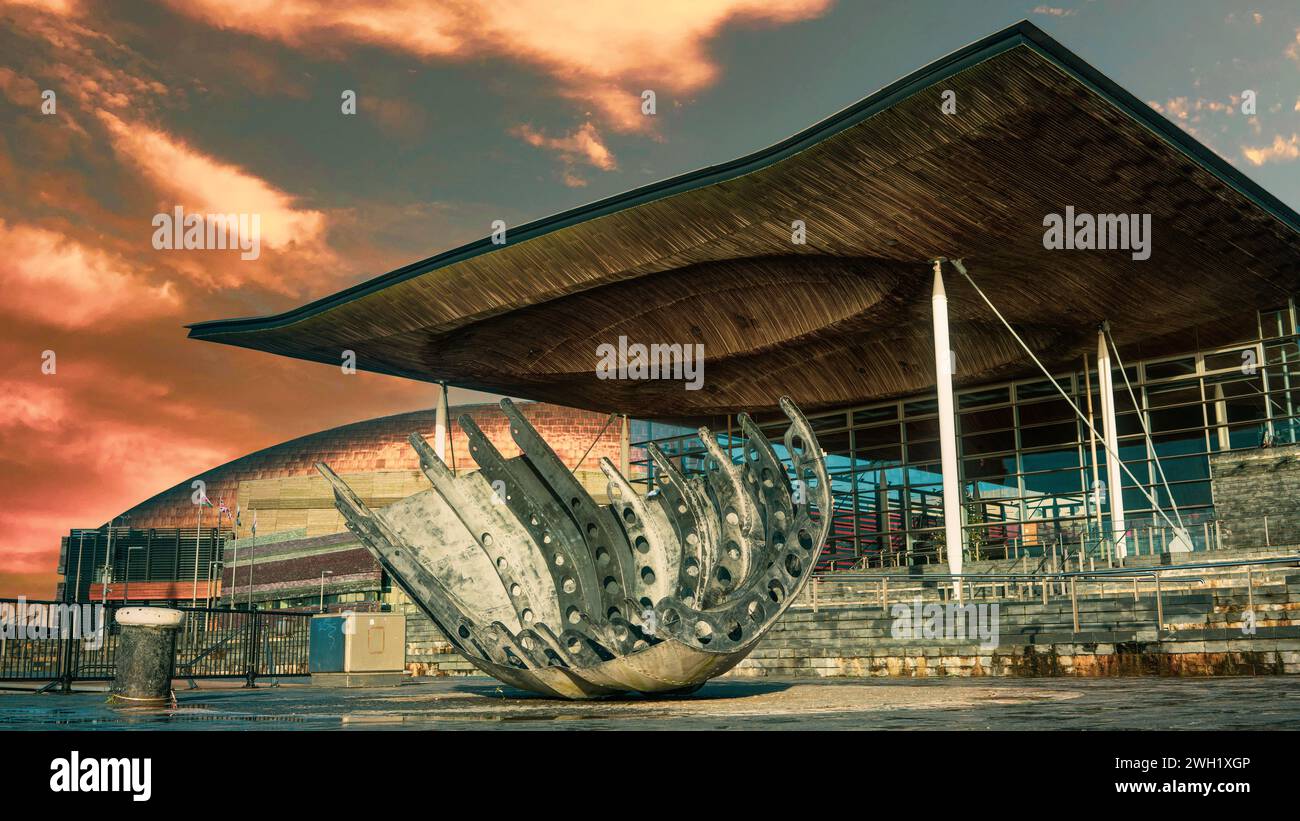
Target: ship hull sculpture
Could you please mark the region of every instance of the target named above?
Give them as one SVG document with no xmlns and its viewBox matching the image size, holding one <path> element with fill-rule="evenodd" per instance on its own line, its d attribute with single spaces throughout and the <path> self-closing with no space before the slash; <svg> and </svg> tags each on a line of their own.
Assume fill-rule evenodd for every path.
<svg viewBox="0 0 1300 821">
<path fill-rule="evenodd" d="M 409 437 L 432 488 L 373 511 L 326 465 L 316 467 L 330 482 L 347 525 L 461 654 L 486 673 L 510 685 L 554 697 L 583 699 L 629 692 L 684 694 L 730 669 L 744 659 L 806 585 L 830 525 L 831 497 L 823 455 L 804 416 L 787 397 L 779 401 L 791 423 L 783 439 L 791 464 L 787 469 L 748 415 L 738 417 L 746 439 L 738 465 L 704 427 L 699 434 L 708 452 L 705 475 L 687 477 L 652 443 L 647 446 L 656 471 L 657 489 L 641 496 L 606 458 L 600 465 L 609 482 L 610 505 L 598 505 L 509 399 L 500 403 L 522 455 L 505 459 L 467 415 L 459 418 L 479 470 L 456 476 L 417 433 Z"/>
</svg>

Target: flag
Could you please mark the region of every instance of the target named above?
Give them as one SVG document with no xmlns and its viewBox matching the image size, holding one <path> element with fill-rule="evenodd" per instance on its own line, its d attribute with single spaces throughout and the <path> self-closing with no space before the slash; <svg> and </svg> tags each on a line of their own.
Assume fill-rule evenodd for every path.
<svg viewBox="0 0 1300 821">
<path fill-rule="evenodd" d="M 254 510 L 253 515 L 253 520 L 251 528 L 252 537 L 256 537 L 257 531 L 257 512 L 258 511 Z"/>
<path fill-rule="evenodd" d="M 202 506 L 206 506 L 211 507 L 213 506 L 208 497 L 203 493 L 201 495 L 199 504 Z"/>
<path fill-rule="evenodd" d="M 235 515 L 235 524 L 236 528 L 240 527 L 242 523 L 242 513 L 241 506 L 237 504 Z"/>
<path fill-rule="evenodd" d="M 219 498 L 219 512 L 222 514 L 229 515 L 230 511 L 223 498 Z"/>
</svg>

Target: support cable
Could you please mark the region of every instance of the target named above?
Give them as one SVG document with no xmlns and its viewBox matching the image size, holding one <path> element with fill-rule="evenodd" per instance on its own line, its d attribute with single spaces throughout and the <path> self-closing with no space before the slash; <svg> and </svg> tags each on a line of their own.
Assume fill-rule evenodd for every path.
<svg viewBox="0 0 1300 821">
<path fill-rule="evenodd" d="M 962 260 L 955 259 L 950 261 L 997 317 L 1070 406 L 1092 433 L 1096 434 L 1107 451 L 1115 455 L 1120 467 L 1134 482 L 1138 491 L 1150 502 L 1153 510 L 1159 514 L 1171 528 L 1178 528 L 1160 508 L 1152 496 L 1115 451 L 1109 447 L 1093 425 L 1082 413 L 1078 407 L 1011 325 L 965 270 Z"/>
<path fill-rule="evenodd" d="M 1109 324 L 1105 323 L 1103 327 L 1103 333 L 1114 355 L 1145 436 L 1162 483 L 1165 489 L 1180 529 L 1185 530 L 1182 518 L 1166 477 L 1145 417 L 1146 411 L 1137 400 L 1135 393 L 1127 376 L 1124 365 L 1110 331 Z"/>
<path fill-rule="evenodd" d="M 618 414 L 611 413 L 605 424 L 593 440 L 587 449 L 571 470 L 577 471 L 595 446 L 603 436 L 612 422 L 617 418 Z"/>
</svg>

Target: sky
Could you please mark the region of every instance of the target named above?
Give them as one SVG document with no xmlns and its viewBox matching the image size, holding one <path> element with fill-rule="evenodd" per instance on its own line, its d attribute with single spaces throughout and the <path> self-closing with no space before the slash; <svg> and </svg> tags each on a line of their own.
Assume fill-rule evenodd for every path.
<svg viewBox="0 0 1300 821">
<path fill-rule="evenodd" d="M 829 0 L 527 0 L 339 3 L 328 0 L 161 0 L 124 3 L 68 0 L 0 0 L 0 540 L 0 596 L 50 597 L 60 536 L 75 527 L 93 527 L 160 490 L 242 454 L 328 427 L 432 405 L 429 385 L 185 339 L 185 323 L 279 312 L 488 234 L 495 219 L 515 225 L 760 149 L 810 125 L 950 51 L 1027 18 L 1295 208 L 1300 208 L 1300 5 L 1286 2 L 833 2 Z M 244 260 L 239 251 L 155 248 L 156 218 L 180 206 L 187 213 L 257 213 L 261 229 L 258 257 Z M 1241 111 L 1245 90 L 1255 91 L 1256 114 Z M 641 111 L 645 90 L 655 92 L 655 114 Z M 345 92 L 355 93 L 355 113 L 345 113 Z M 470 392 L 452 391 L 452 402 L 476 400 Z"/>
</svg>

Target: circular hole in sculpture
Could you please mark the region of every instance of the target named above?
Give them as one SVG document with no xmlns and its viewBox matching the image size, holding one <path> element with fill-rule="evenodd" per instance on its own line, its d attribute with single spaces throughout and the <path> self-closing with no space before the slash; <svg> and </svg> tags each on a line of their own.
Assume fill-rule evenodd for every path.
<svg viewBox="0 0 1300 821">
<path fill-rule="evenodd" d="M 640 573 L 643 584 L 648 585 L 653 585 L 656 579 L 654 571 L 650 567 L 646 566 L 641 569 Z"/>
<path fill-rule="evenodd" d="M 729 571 L 724 567 L 718 567 L 715 576 L 717 580 L 724 588 L 730 585 L 732 577 Z"/>
<path fill-rule="evenodd" d="M 797 555 L 793 553 L 787 553 L 785 561 L 785 569 L 790 576 L 797 578 L 801 573 L 802 569 L 802 565 L 801 561 Z"/>
<path fill-rule="evenodd" d="M 785 594 L 784 588 L 778 581 L 774 580 L 770 582 L 768 589 L 768 597 L 774 602 L 779 604 L 783 601 Z"/>
<path fill-rule="evenodd" d="M 567 576 L 563 578 L 561 585 L 565 593 L 571 594 L 575 592 L 577 588 L 577 582 L 571 577 Z"/>
<path fill-rule="evenodd" d="M 697 621 L 695 625 L 694 631 L 697 642 L 702 645 L 706 645 L 711 641 L 713 632 L 712 627 L 707 623 L 703 621 Z"/>
</svg>

